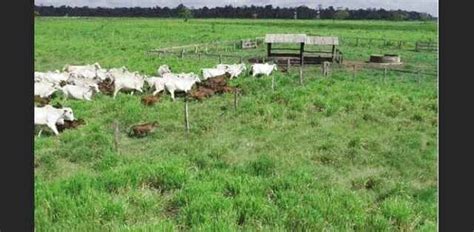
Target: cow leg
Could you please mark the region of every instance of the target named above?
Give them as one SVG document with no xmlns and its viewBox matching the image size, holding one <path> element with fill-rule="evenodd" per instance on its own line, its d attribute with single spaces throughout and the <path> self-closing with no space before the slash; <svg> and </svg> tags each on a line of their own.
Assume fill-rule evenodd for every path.
<svg viewBox="0 0 474 232">
<path fill-rule="evenodd" d="M 174 91 L 170 91 L 170 94 L 173 101 L 175 101 Z"/>
<path fill-rule="evenodd" d="M 56 136 L 60 134 L 59 133 L 56 127 L 55 123 L 48 123 L 47 126 L 53 131 Z"/>
<path fill-rule="evenodd" d="M 115 99 L 117 94 L 118 93 L 120 89 L 118 88 L 117 87 L 114 91 L 113 95 L 113 99 Z"/>
<path fill-rule="evenodd" d="M 151 94 L 154 96 L 160 92 L 158 89 L 156 90 Z"/>
<path fill-rule="evenodd" d="M 40 130 L 38 134 L 38 138 L 41 136 L 43 129 L 40 129 Z"/>
</svg>

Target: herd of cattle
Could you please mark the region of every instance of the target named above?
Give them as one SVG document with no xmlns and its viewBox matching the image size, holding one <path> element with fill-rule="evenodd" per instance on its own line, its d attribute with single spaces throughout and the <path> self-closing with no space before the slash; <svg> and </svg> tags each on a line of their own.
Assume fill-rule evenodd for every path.
<svg viewBox="0 0 474 232">
<path fill-rule="evenodd" d="M 247 68 L 245 64 L 219 64 L 212 68 L 201 69 L 202 77 L 194 73 L 173 73 L 168 65 L 161 65 L 157 70 L 156 76 L 151 77 L 130 71 L 125 67 L 106 69 L 102 68 L 98 63 L 87 65 L 66 65 L 62 71 L 34 72 L 35 116 L 35 125 L 44 125 L 50 128 L 55 135 L 59 135 L 58 128 L 64 129 L 68 125 L 74 127 L 82 123 L 77 123 L 71 108 L 67 107 L 48 105 L 51 99 L 57 91 L 61 91 L 64 98 L 91 101 L 96 93 L 110 95 L 115 99 L 119 91 L 131 91 L 131 96 L 136 91 L 143 93 L 146 83 L 149 89 L 153 91 L 151 95 L 142 97 L 142 102 L 146 105 L 153 105 L 158 99 L 158 94 L 166 90 L 174 101 L 176 92 L 183 92 L 198 100 L 202 100 L 216 94 L 235 91 L 236 89 L 227 85 L 228 80 L 235 78 L 246 72 Z M 256 64 L 251 65 L 250 72 L 253 76 L 264 75 L 268 76 L 277 68 L 277 64 Z"/>
</svg>

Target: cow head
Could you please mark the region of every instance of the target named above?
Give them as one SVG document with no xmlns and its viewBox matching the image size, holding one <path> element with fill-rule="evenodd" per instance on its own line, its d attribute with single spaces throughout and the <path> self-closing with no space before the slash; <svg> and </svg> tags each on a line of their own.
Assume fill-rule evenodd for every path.
<svg viewBox="0 0 474 232">
<path fill-rule="evenodd" d="M 94 63 L 93 65 L 97 71 L 98 68 L 99 69 L 101 69 L 101 67 L 98 62 Z"/>
<path fill-rule="evenodd" d="M 74 119 L 74 117 L 72 109 L 68 107 L 65 107 L 61 109 L 63 112 L 63 118 L 66 120 L 68 120 L 73 121 Z"/>
</svg>

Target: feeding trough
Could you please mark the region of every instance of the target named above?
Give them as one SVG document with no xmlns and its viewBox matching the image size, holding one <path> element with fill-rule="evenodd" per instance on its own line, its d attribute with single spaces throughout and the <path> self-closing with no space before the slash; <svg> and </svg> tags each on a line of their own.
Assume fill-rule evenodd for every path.
<svg viewBox="0 0 474 232">
<path fill-rule="evenodd" d="M 369 61 L 370 63 L 389 64 L 400 64 L 402 63 L 399 55 L 393 54 L 386 54 L 382 55 L 376 54 L 374 54 L 370 56 L 370 60 Z"/>
</svg>

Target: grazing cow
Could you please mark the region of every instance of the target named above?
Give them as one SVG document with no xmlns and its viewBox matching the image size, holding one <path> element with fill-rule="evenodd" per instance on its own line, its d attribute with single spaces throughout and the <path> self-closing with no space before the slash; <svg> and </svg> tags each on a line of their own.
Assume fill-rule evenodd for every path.
<svg viewBox="0 0 474 232">
<path fill-rule="evenodd" d="M 92 99 L 93 94 L 97 93 L 97 91 L 96 87 L 89 86 L 89 87 L 71 85 L 67 85 L 62 87 L 61 88 L 65 98 L 69 98 L 70 97 L 74 99 L 82 100 L 91 101 Z"/>
<path fill-rule="evenodd" d="M 129 90 L 136 90 L 142 93 L 144 93 L 142 89 L 144 85 L 144 78 L 134 75 L 132 76 L 117 76 L 114 81 L 114 91 L 113 98 L 115 98 L 118 92 L 122 89 Z M 133 95 L 133 91 L 132 92 L 131 94 Z"/>
<path fill-rule="evenodd" d="M 70 65 L 68 64 L 63 67 L 63 71 L 67 72 L 71 72 L 81 70 L 94 70 L 101 69 L 101 66 L 97 62 L 91 65 Z"/>
<path fill-rule="evenodd" d="M 74 117 L 72 109 L 68 107 L 65 107 L 61 109 L 57 109 L 49 105 L 47 105 L 43 107 L 35 107 L 34 110 L 34 124 L 39 126 L 44 125 L 48 126 L 54 133 L 56 135 L 60 134 L 59 133 L 56 126 L 57 123 L 62 124 L 64 124 L 64 120 L 74 120 Z M 39 136 L 40 136 L 42 131 L 41 129 L 38 135 Z"/>
<path fill-rule="evenodd" d="M 157 70 L 157 75 L 160 77 L 164 76 L 162 75 L 166 73 L 171 73 L 170 67 L 167 65 L 161 65 Z"/>
<path fill-rule="evenodd" d="M 203 69 L 202 70 L 203 80 L 205 80 L 212 77 L 223 75 L 226 73 L 226 70 L 214 68 L 205 68 Z"/>
<path fill-rule="evenodd" d="M 157 96 L 152 95 L 150 96 L 146 96 L 142 97 L 141 101 L 142 101 L 143 104 L 147 106 L 151 106 L 155 104 L 159 99 L 159 97 Z"/>
<path fill-rule="evenodd" d="M 61 124 L 57 123 L 56 126 L 58 130 L 58 132 L 62 132 L 66 129 L 74 129 L 80 126 L 85 124 L 85 121 L 82 119 L 78 119 L 76 120 L 64 120 L 64 124 Z"/>
<path fill-rule="evenodd" d="M 216 65 L 216 69 L 224 70 L 225 71 L 230 74 L 230 79 L 232 79 L 235 77 L 237 77 L 243 72 L 248 69 L 244 63 L 240 63 L 242 64 L 231 64 L 233 65 L 227 64 L 220 64 Z"/>
<path fill-rule="evenodd" d="M 159 124 L 155 120 L 155 122 L 141 124 L 132 126 L 130 130 L 129 135 L 130 136 L 142 137 L 147 135 L 153 131 Z"/>
<path fill-rule="evenodd" d="M 252 76 L 254 77 L 261 74 L 268 76 L 272 73 L 272 71 L 277 70 L 277 66 L 276 64 L 272 64 L 264 63 L 266 64 L 255 63 L 257 64 L 253 64 L 251 67 Z"/>
<path fill-rule="evenodd" d="M 43 98 L 39 96 L 34 96 L 34 102 L 39 104 L 37 105 L 41 107 L 47 105 L 51 101 L 51 97 L 49 97 Z"/>
<path fill-rule="evenodd" d="M 178 91 L 182 91 L 186 93 L 187 94 L 195 83 L 199 83 L 201 82 L 199 78 L 198 78 L 196 74 L 195 76 L 191 76 L 180 78 L 170 78 L 165 81 L 165 87 L 167 91 L 171 94 L 171 98 L 172 98 L 174 102 L 175 99 L 175 92 Z"/>
<path fill-rule="evenodd" d="M 46 98 L 49 97 L 56 92 L 59 88 L 57 85 L 49 83 L 41 82 L 35 82 L 34 87 L 34 95 L 42 98 Z"/>
</svg>

